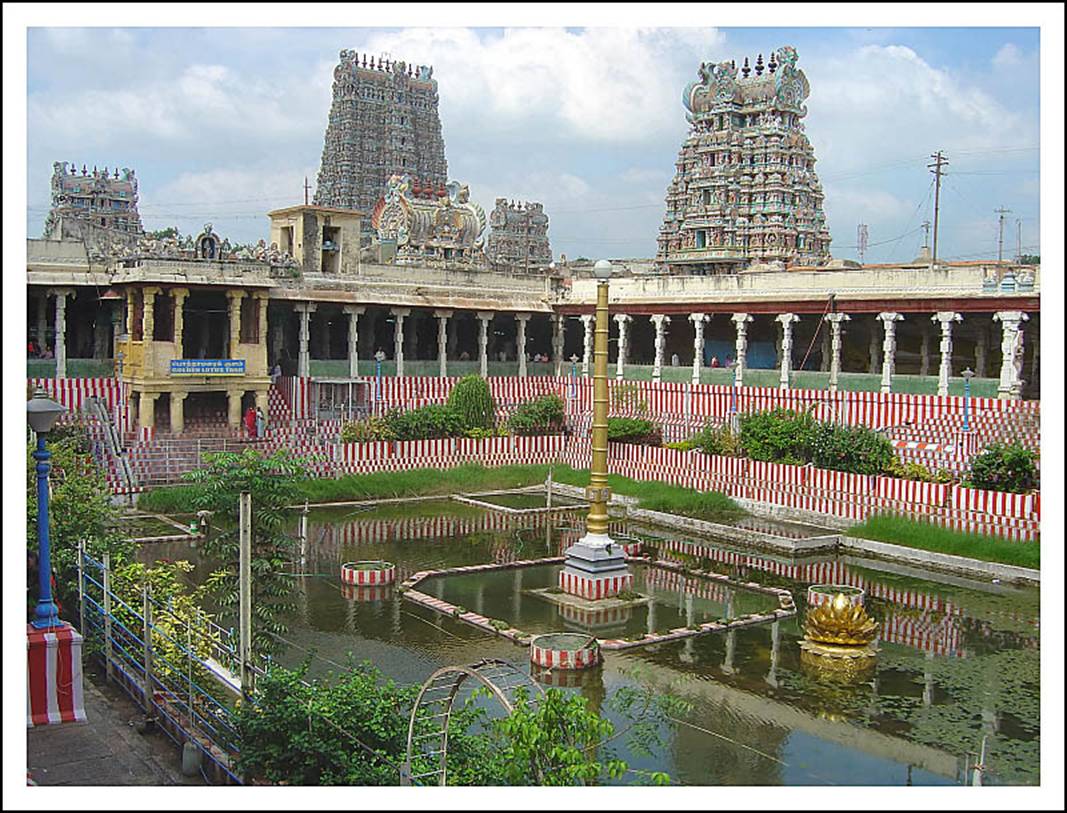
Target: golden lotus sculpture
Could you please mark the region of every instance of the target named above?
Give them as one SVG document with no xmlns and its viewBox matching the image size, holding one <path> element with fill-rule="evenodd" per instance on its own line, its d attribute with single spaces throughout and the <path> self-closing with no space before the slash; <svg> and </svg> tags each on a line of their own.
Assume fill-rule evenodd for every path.
<svg viewBox="0 0 1067 813">
<path fill-rule="evenodd" d="M 832 601 L 824 603 L 806 613 L 805 636 L 807 640 L 826 644 L 844 646 L 865 646 L 874 640 L 878 625 L 867 614 L 863 605 L 853 605 L 845 594 L 837 593 Z"/>
<path fill-rule="evenodd" d="M 827 667 L 855 674 L 871 665 L 878 648 L 873 643 L 878 628 L 876 622 L 868 616 L 862 604 L 853 605 L 846 594 L 837 593 L 832 600 L 807 611 L 805 622 L 805 638 L 800 644 L 802 661 L 823 668 Z"/>
</svg>

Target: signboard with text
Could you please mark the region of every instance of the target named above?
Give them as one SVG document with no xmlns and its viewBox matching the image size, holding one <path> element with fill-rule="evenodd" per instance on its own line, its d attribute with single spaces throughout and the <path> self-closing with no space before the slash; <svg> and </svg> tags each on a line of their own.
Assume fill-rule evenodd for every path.
<svg viewBox="0 0 1067 813">
<path fill-rule="evenodd" d="M 245 375 L 246 371 L 246 363 L 244 359 L 171 359 L 170 364 L 170 374 L 174 376 L 198 376 L 202 375 L 225 376 Z"/>
</svg>

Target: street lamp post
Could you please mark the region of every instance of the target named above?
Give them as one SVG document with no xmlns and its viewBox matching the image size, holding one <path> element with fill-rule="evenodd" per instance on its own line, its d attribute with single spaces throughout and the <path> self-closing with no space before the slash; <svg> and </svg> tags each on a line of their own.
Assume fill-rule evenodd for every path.
<svg viewBox="0 0 1067 813">
<path fill-rule="evenodd" d="M 376 405 L 376 412 L 380 414 L 381 410 L 381 388 L 382 366 L 382 362 L 386 355 L 380 348 L 375 354 L 376 370 L 376 395 L 375 399 Z"/>
<path fill-rule="evenodd" d="M 964 394 L 963 417 L 962 431 L 966 433 L 970 433 L 969 414 L 969 407 L 971 380 L 976 374 L 968 368 L 961 373 L 964 380 Z"/>
<path fill-rule="evenodd" d="M 38 388 L 27 406 L 27 420 L 37 437 L 37 446 L 33 456 L 36 462 L 38 509 L 37 521 L 39 596 L 31 626 L 37 629 L 47 629 L 61 625 L 51 590 L 51 567 L 49 525 L 49 493 L 48 480 L 51 454 L 46 447 L 47 434 L 52 430 L 56 421 L 66 410 L 63 406 L 48 398 L 43 389 Z"/>
<path fill-rule="evenodd" d="M 735 435 L 738 431 L 737 385 L 736 372 L 737 361 L 733 360 L 727 365 L 731 372 L 731 391 L 730 414 L 730 422 L 731 430 Z"/>
<path fill-rule="evenodd" d="M 572 363 L 571 384 L 570 388 L 571 394 L 571 398 L 574 399 L 577 397 L 577 367 L 578 357 L 575 353 L 570 358 Z"/>
<path fill-rule="evenodd" d="M 585 494 L 590 506 L 587 518 L 585 535 L 565 551 L 565 565 L 560 574 L 560 588 L 566 593 L 589 599 L 609 598 L 631 588 L 633 577 L 626 565 L 624 551 L 608 535 L 609 516 L 607 512 L 611 491 L 607 483 L 608 421 L 608 339 L 609 331 L 608 294 L 609 282 L 613 269 L 609 262 L 602 260 L 595 263 L 594 272 L 598 280 L 594 341 L 594 380 L 590 480 Z"/>
</svg>

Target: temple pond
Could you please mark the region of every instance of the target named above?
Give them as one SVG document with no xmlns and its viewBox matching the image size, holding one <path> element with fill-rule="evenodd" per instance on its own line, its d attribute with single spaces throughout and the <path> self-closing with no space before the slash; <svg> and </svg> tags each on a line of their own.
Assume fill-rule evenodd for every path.
<svg viewBox="0 0 1067 813">
<path fill-rule="evenodd" d="M 1039 782 L 1039 591 L 920 573 L 904 566 L 842 554 L 799 558 L 753 552 L 728 543 L 657 531 L 659 555 L 708 566 L 736 578 L 791 590 L 800 612 L 795 618 L 605 655 L 603 666 L 581 673 L 558 673 L 550 679 L 583 694 L 610 719 L 610 697 L 622 685 L 640 685 L 674 693 L 692 703 L 692 712 L 662 732 L 669 747 L 651 759 L 623 753 L 633 768 L 667 771 L 675 782 L 694 785 L 969 784 L 976 756 L 986 738 L 985 784 L 1035 784 Z M 384 559 L 396 563 L 398 582 L 418 570 L 556 556 L 576 538 L 574 513 L 520 517 L 445 500 L 311 511 L 299 561 L 295 562 L 297 611 L 287 637 L 295 643 L 280 658 L 294 664 L 314 649 L 314 672 L 327 673 L 349 653 L 372 662 L 398 681 L 420 683 L 436 668 L 496 656 L 528 669 L 528 650 L 403 599 L 395 588 L 358 588 L 340 583 L 339 567 L 346 560 Z M 687 611 L 714 618 L 735 601 L 734 614 L 759 610 L 769 597 L 752 592 L 701 594 L 705 580 L 666 578 L 635 569 L 636 584 L 654 598 L 654 608 L 636 607 L 621 621 L 568 616 L 527 590 L 552 584 L 552 565 L 427 581 L 419 588 L 492 617 L 514 619 L 527 631 L 586 631 L 604 637 L 685 623 Z M 879 652 L 874 670 L 859 681 L 836 680 L 801 663 L 799 649 L 807 586 L 818 583 L 850 584 L 865 589 L 868 610 L 879 623 Z M 144 546 L 144 558 L 186 558 L 198 564 L 197 551 L 184 541 Z M 192 576 L 206 578 L 208 567 L 201 562 Z M 640 527 L 628 526 L 622 532 L 641 535 Z"/>
</svg>

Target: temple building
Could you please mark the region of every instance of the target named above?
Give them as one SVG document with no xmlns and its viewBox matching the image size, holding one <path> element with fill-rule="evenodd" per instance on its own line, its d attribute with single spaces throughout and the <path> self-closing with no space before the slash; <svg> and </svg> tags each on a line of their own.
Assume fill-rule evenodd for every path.
<svg viewBox="0 0 1067 813">
<path fill-rule="evenodd" d="M 115 168 L 112 175 L 106 166 L 101 172 L 95 165 L 90 173 L 84 163 L 79 174 L 75 164 L 70 164 L 69 172 L 67 162 L 54 162 L 51 183 L 51 208 L 45 224 L 44 236 L 53 239 L 81 239 L 86 224 L 98 229 L 111 230 L 125 234 L 138 235 L 144 233 L 137 207 L 138 186 L 134 171 L 128 168 Z"/>
<path fill-rule="evenodd" d="M 490 231 L 486 251 L 487 257 L 494 265 L 511 266 L 528 270 L 544 269 L 553 260 L 548 235 L 549 220 L 540 202 L 509 202 L 504 198 L 496 198 L 494 209 L 489 218 Z"/>
<path fill-rule="evenodd" d="M 682 95 L 691 128 L 676 161 L 677 172 L 666 194 L 667 211 L 658 239 L 657 263 L 672 273 L 702 274 L 741 271 L 756 265 L 780 268 L 792 265 L 825 265 L 830 259 L 830 238 L 822 207 L 824 193 L 815 173 L 815 155 L 802 125 L 810 86 L 803 72 L 797 68 L 796 50 L 786 45 L 773 53 L 765 66 L 760 54 L 751 68 L 747 57 L 739 71 L 734 61 L 700 65 L 699 80 L 688 85 Z"/>
<path fill-rule="evenodd" d="M 313 202 L 319 206 L 370 212 L 384 193 L 389 177 L 406 174 L 433 189 L 443 187 L 447 179 L 447 165 L 438 108 L 438 90 L 432 67 L 418 66 L 360 55 L 353 51 L 343 50 L 334 72 L 333 95 L 316 189 Z"/>
</svg>

